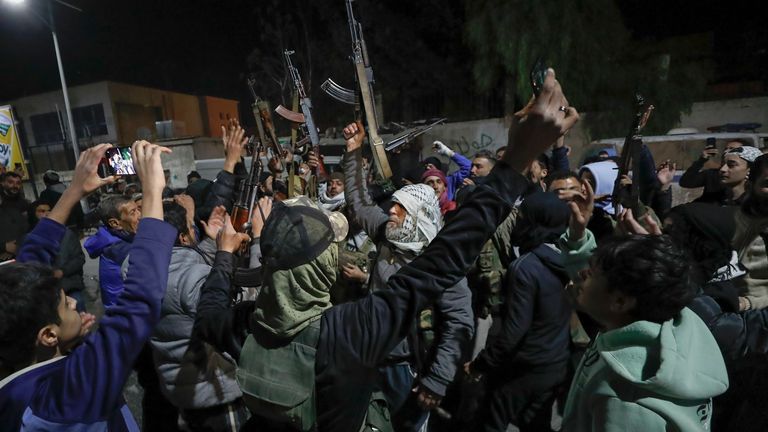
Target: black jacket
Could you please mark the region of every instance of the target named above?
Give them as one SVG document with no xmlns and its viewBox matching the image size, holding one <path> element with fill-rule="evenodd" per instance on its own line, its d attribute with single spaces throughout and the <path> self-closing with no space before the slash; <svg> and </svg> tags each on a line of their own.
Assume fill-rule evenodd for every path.
<svg viewBox="0 0 768 432">
<path fill-rule="evenodd" d="M 470 201 L 458 210 L 458 215 L 449 222 L 423 253 L 389 279 L 387 290 L 381 290 L 361 300 L 332 307 L 323 313 L 315 365 L 319 431 L 357 431 L 363 420 L 378 372 L 377 366 L 406 335 L 418 318 L 417 313 L 435 300 L 443 290 L 457 283 L 465 274 L 479 253 L 483 245 L 509 213 L 513 204 L 526 186 L 526 179 L 500 162 L 489 177 L 488 181 L 474 192 Z M 229 306 L 229 275 L 224 274 L 222 262 L 227 260 L 225 253 L 218 253 L 211 275 L 202 290 L 195 326 L 196 335 L 220 349 L 238 355 L 247 332 L 249 313 L 253 305 L 238 305 L 229 314 L 223 313 Z"/>
<path fill-rule="evenodd" d="M 504 285 L 506 292 L 506 299 L 501 332 L 493 344 L 480 353 L 472 365 L 474 370 L 485 373 L 501 372 L 505 369 L 561 367 L 568 360 L 570 339 L 569 324 L 572 309 L 566 297 L 564 287 L 569 279 L 563 266 L 561 253 L 552 247 L 542 244 L 513 262 L 507 272 Z"/>
</svg>

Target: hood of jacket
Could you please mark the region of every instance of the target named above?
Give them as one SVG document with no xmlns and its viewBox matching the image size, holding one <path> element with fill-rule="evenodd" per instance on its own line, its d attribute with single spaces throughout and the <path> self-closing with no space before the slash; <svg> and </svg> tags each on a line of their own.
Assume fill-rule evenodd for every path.
<svg viewBox="0 0 768 432">
<path fill-rule="evenodd" d="M 102 226 L 98 229 L 97 233 L 85 240 L 84 245 L 83 245 L 91 258 L 96 258 L 105 253 L 109 247 L 121 241 L 129 243 L 132 242 L 133 235 L 126 232 L 115 231 Z"/>
<path fill-rule="evenodd" d="M 659 395 L 666 399 L 694 400 L 710 398 L 722 393 L 728 388 L 728 379 L 723 358 L 711 333 L 704 323 L 689 308 L 684 308 L 677 318 L 659 324 L 646 321 L 638 321 L 622 328 L 607 332 L 598 337 L 596 347 L 608 368 L 625 380 L 627 384 Z"/>
<path fill-rule="evenodd" d="M 570 280 L 564 264 L 563 256 L 559 249 L 552 244 L 545 243 L 540 245 L 530 252 L 536 255 L 543 264 L 559 278 L 563 281 L 564 285 Z"/>
</svg>

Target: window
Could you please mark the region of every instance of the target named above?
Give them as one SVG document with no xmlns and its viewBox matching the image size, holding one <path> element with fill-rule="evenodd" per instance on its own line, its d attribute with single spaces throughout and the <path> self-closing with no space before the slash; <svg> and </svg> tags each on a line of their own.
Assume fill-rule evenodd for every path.
<svg viewBox="0 0 768 432">
<path fill-rule="evenodd" d="M 34 115 L 30 117 L 34 139 L 34 146 L 41 146 L 62 145 L 66 140 L 64 135 L 63 122 L 63 118 L 59 119 L 58 112 L 52 112 L 50 113 Z"/>
<path fill-rule="evenodd" d="M 107 135 L 108 133 L 104 112 L 102 103 L 83 107 L 74 108 L 72 111 L 74 123 L 78 138 L 86 138 L 96 136 Z"/>
</svg>

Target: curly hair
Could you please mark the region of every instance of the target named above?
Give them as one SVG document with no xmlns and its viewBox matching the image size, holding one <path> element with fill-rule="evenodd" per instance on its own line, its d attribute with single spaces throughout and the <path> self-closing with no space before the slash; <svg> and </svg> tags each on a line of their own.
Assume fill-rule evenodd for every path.
<svg viewBox="0 0 768 432">
<path fill-rule="evenodd" d="M 593 257 L 594 264 L 600 268 L 607 281 L 609 290 L 618 290 L 636 299 L 636 305 L 630 313 L 635 319 L 661 323 L 675 317 L 694 297 L 695 289 L 691 279 L 692 267 L 688 255 L 668 236 L 646 236 L 632 235 L 606 239 L 597 249 Z"/>
<path fill-rule="evenodd" d="M 61 290 L 51 268 L 40 264 L 28 264 L 15 263 L 0 266 L 0 367 L 10 371 L 14 371 L 24 368 L 34 360 L 38 332 L 48 324 L 60 324 L 61 320 L 58 311 L 58 306 L 61 300 Z"/>
</svg>

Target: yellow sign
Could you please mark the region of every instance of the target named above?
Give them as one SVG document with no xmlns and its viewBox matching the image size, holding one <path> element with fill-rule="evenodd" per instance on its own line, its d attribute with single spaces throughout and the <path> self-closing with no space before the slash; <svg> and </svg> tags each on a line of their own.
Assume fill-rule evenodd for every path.
<svg viewBox="0 0 768 432">
<path fill-rule="evenodd" d="M 7 105 L 5 106 L 0 106 L 0 172 L 15 171 L 19 172 L 25 181 L 29 178 L 25 163 L 18 134 L 12 111 L 11 106 Z"/>
</svg>

